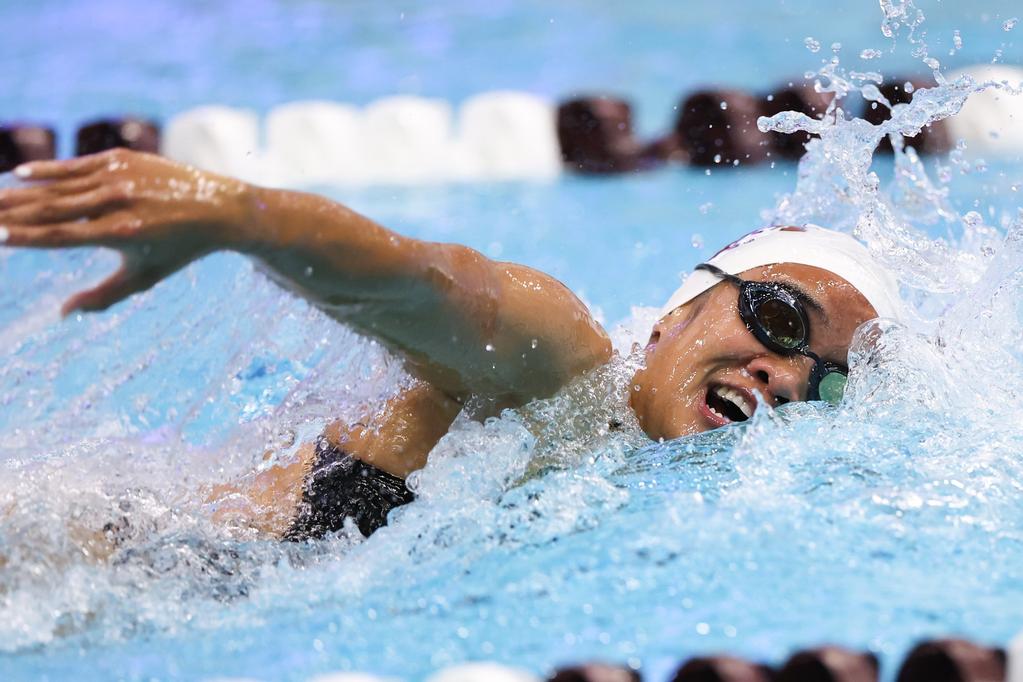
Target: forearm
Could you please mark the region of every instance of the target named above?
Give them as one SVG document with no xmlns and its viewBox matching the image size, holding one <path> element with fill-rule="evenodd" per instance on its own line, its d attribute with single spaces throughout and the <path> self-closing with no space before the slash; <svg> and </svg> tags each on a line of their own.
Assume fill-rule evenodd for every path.
<svg viewBox="0 0 1023 682">
<path fill-rule="evenodd" d="M 491 261 L 472 249 L 458 245 L 433 243 L 403 237 L 338 204 L 318 196 L 277 190 L 253 189 L 251 215 L 236 248 L 257 258 L 269 268 L 273 277 L 338 319 L 402 352 L 415 373 L 456 398 L 479 393 L 511 405 L 552 393 L 571 377 L 604 360 L 610 352 L 606 337 L 579 301 L 558 282 L 529 268 Z"/>
<path fill-rule="evenodd" d="M 265 264 L 274 277 L 337 319 L 401 352 L 414 373 L 458 401 L 473 394 L 492 399 L 500 407 L 550 395 L 573 377 L 607 359 L 611 349 L 607 336 L 576 297 L 556 279 L 522 265 L 494 262 L 468 247 L 409 240 L 328 199 L 303 193 L 263 189 L 146 154 L 115 150 L 68 161 L 37 162 L 19 168 L 19 174 L 34 181 L 30 186 L 0 191 L 0 224 L 6 225 L 8 245 L 36 248 L 102 246 L 122 252 L 123 266 L 97 285 L 72 296 L 61 310 L 100 311 L 152 285 L 208 252 L 227 249 L 249 254 Z"/>
<path fill-rule="evenodd" d="M 340 204 L 319 196 L 298 192 L 253 187 L 249 191 L 246 212 L 235 220 L 236 225 L 229 231 L 232 249 L 252 256 L 267 266 L 273 276 L 283 284 L 325 310 L 342 314 L 352 306 L 374 301 L 384 304 L 403 301 L 415 284 L 422 243 L 391 231 Z"/>
</svg>

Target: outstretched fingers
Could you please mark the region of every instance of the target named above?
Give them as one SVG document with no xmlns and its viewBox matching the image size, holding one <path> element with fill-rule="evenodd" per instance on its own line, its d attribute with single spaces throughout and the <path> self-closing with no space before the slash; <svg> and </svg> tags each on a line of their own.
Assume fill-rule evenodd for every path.
<svg viewBox="0 0 1023 682">
<path fill-rule="evenodd" d="M 130 228 L 130 221 L 122 215 L 114 213 L 92 221 L 77 220 L 38 225 L 10 224 L 0 226 L 0 244 L 7 246 L 35 248 L 60 248 L 84 246 L 110 246 Z"/>
<path fill-rule="evenodd" d="M 101 184 L 99 179 L 89 176 L 81 178 L 74 178 L 57 182 L 34 183 L 26 186 L 0 190 L 0 211 L 41 201 L 49 201 L 59 197 L 84 193 L 97 188 Z"/>
<path fill-rule="evenodd" d="M 115 185 L 97 187 L 78 194 L 52 197 L 31 203 L 5 208 L 0 207 L 0 224 L 36 225 L 69 221 L 84 218 L 92 218 L 100 216 L 121 205 L 127 200 L 127 193 Z"/>
<path fill-rule="evenodd" d="M 109 152 L 102 153 L 65 160 L 36 161 L 23 164 L 14 169 L 14 176 L 24 180 L 55 180 L 86 175 L 102 168 L 111 163 L 112 158 Z"/>
</svg>

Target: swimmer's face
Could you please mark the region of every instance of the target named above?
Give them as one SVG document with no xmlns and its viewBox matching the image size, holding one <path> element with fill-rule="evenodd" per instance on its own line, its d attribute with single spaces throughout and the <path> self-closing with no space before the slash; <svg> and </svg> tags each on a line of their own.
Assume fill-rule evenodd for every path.
<svg viewBox="0 0 1023 682">
<path fill-rule="evenodd" d="M 743 418 L 742 408 L 756 409 L 755 390 L 772 406 L 795 400 L 805 400 L 813 360 L 803 355 L 783 356 L 764 348 L 740 319 L 737 306 L 739 291 L 733 283 L 723 282 L 657 321 L 646 350 L 646 366 L 635 374 L 630 402 L 644 430 L 652 439 L 668 439 L 710 430 Z M 801 290 L 820 305 L 820 311 L 805 305 L 810 325 L 810 349 L 823 359 L 846 365 L 848 350 L 854 331 L 864 322 L 877 316 L 874 309 L 854 287 L 834 274 L 816 267 L 785 263 L 755 268 L 741 273 L 743 279 L 783 283 Z M 708 395 L 717 412 L 710 410 Z"/>
</svg>

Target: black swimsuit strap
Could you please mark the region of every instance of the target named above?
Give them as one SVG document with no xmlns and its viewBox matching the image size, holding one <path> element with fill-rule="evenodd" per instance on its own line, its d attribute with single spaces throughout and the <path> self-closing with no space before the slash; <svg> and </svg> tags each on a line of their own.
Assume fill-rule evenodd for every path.
<svg viewBox="0 0 1023 682">
<path fill-rule="evenodd" d="M 387 523 L 387 516 L 391 509 L 413 501 L 414 496 L 403 480 L 352 457 L 322 437 L 317 442 L 314 465 L 304 484 L 303 495 L 297 515 L 284 535 L 284 540 L 299 541 L 312 538 L 318 538 L 341 529 L 346 518 L 351 518 L 364 536 L 368 536 Z"/>
</svg>

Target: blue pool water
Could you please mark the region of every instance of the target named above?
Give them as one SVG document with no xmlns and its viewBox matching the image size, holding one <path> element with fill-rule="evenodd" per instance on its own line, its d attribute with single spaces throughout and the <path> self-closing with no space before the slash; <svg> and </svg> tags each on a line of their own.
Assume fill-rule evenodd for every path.
<svg viewBox="0 0 1023 682">
<path fill-rule="evenodd" d="M 630 373 L 629 340 L 645 338 L 649 310 L 674 290 L 680 273 L 760 221 L 798 181 L 795 165 L 720 171 L 670 170 L 626 178 L 330 191 L 333 196 L 407 235 L 467 243 L 488 255 L 531 264 L 564 280 L 620 331 L 623 358 L 556 397 L 487 423 L 459 422 L 418 479 L 420 499 L 364 544 L 342 539 L 297 548 L 233 535 L 206 522 L 197 490 L 253 469 L 266 449 L 315 435 L 325 420 L 357 413 L 404 381 L 396 361 L 272 286 L 238 255 L 216 254 L 103 315 L 56 319 L 60 300 L 112 268 L 115 257 L 102 252 L 30 253 L 0 250 L 0 462 L 0 676 L 4 679 L 198 679 L 221 676 L 300 680 L 325 671 L 358 670 L 417 680 L 448 664 L 487 658 L 542 672 L 559 663 L 595 658 L 628 662 L 658 681 L 684 656 L 722 650 L 776 662 L 798 646 L 830 642 L 875 650 L 890 665 L 919 637 L 952 633 L 1003 644 L 1020 629 L 1023 603 L 1023 367 L 1021 227 L 1015 226 L 1023 162 L 988 159 L 987 172 L 955 173 L 945 186 L 957 218 L 945 222 L 918 210 L 912 222 L 922 236 L 947 238 L 957 259 L 938 269 L 890 252 L 918 277 L 912 295 L 931 320 L 884 331 L 876 347 L 859 346 L 849 400 L 838 410 L 798 404 L 735 428 L 666 444 L 603 433 L 609 416 L 628 418 L 622 399 Z M 78 121 L 96 114 L 129 110 L 162 118 L 211 101 L 258 109 L 313 97 L 360 103 L 402 91 L 460 101 L 485 89 L 515 88 L 553 97 L 595 89 L 632 97 L 644 132 L 664 126 L 684 89 L 710 81 L 761 89 L 820 66 L 825 53 L 809 53 L 803 39 L 842 43 L 843 64 L 895 72 L 916 64 L 903 40 L 880 59 L 860 64 L 863 48 L 888 49 L 876 3 L 840 10 L 809 2 L 741 3 L 682 9 L 675 3 L 485 3 L 404 4 L 285 2 L 152 3 L 143 11 L 121 2 L 4 4 L 0 17 L 16 30 L 2 49 L 3 117 L 54 120 L 67 138 Z M 950 68 L 993 59 L 1020 64 L 1019 33 L 1003 31 L 1014 2 L 922 3 L 931 50 Z M 129 518 L 131 541 L 107 563 L 84 559 L 75 534 Z M 892 188 L 891 162 L 877 162 L 883 185 Z M 952 30 L 961 30 L 963 49 L 950 57 Z"/>
</svg>

